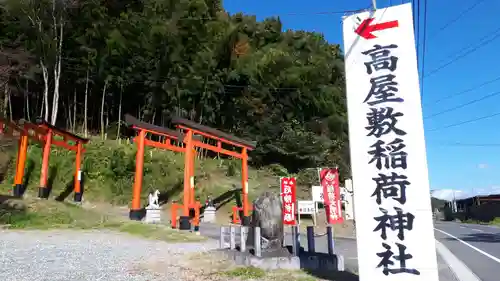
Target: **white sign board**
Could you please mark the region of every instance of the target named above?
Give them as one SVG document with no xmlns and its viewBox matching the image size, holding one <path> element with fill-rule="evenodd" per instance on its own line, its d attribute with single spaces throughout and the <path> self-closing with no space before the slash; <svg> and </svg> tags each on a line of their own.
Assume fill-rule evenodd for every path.
<svg viewBox="0 0 500 281">
<path fill-rule="evenodd" d="M 371 11 L 344 17 L 343 26 L 350 142 L 356 220 L 360 281 L 439 281 L 438 276 L 429 189 L 427 165 L 415 45 L 411 3 Z"/>
<path fill-rule="evenodd" d="M 316 213 L 316 205 L 314 201 L 298 201 L 298 210 L 299 214 L 312 214 Z"/>
<path fill-rule="evenodd" d="M 312 201 L 317 202 L 323 203 L 324 202 L 323 191 L 323 187 L 321 186 L 312 186 L 311 192 L 312 194 Z M 342 203 L 345 199 L 344 198 L 345 195 L 344 194 L 345 190 L 344 187 L 340 186 L 340 190 L 341 194 L 340 194 Z"/>
<path fill-rule="evenodd" d="M 321 186 L 312 186 L 311 190 L 312 192 L 312 200 L 315 202 L 322 202 L 324 201 L 323 194 L 323 187 Z"/>
</svg>

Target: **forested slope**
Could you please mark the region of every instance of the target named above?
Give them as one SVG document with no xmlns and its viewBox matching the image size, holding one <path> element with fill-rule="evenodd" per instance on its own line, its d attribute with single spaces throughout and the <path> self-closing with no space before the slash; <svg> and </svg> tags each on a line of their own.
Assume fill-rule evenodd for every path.
<svg viewBox="0 0 500 281">
<path fill-rule="evenodd" d="M 145 121 L 169 127 L 169 116 L 178 115 L 258 142 L 257 150 L 251 154 L 252 166 L 280 164 L 292 172 L 319 166 L 339 165 L 342 175 L 349 175 L 348 162 L 347 124 L 342 52 L 339 45 L 327 43 L 321 34 L 303 31 L 284 31 L 279 18 L 271 18 L 258 22 L 254 16 L 241 14 L 230 15 L 223 9 L 221 0 L 146 0 L 142 1 L 108 0 L 69 1 L 49 0 L 7 0 L 0 3 L 0 76 L 2 112 L 6 118 L 31 120 L 40 115 L 52 123 L 78 133 L 97 135 L 110 139 L 128 134 L 121 118 L 127 112 Z"/>
</svg>

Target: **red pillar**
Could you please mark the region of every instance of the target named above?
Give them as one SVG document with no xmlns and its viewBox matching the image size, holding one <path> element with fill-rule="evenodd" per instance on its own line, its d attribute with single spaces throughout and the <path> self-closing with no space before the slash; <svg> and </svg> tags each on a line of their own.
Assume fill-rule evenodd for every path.
<svg viewBox="0 0 500 281">
<path fill-rule="evenodd" d="M 19 141 L 18 154 L 16 162 L 16 172 L 14 181 L 13 196 L 21 197 L 24 191 L 24 185 L 23 181 L 24 177 L 25 164 L 27 156 L 28 140 L 28 136 L 23 133 Z"/>
<path fill-rule="evenodd" d="M 76 146 L 77 146 L 76 156 L 75 161 L 75 165 L 74 186 L 74 201 L 77 202 L 81 202 L 82 198 L 82 194 L 83 194 L 81 186 L 82 176 L 81 166 L 82 156 L 82 143 L 78 142 Z"/>
<path fill-rule="evenodd" d="M 47 187 L 48 176 L 49 168 L 49 162 L 51 146 L 52 138 L 52 130 L 48 130 L 48 131 L 45 137 L 45 143 L 43 151 L 42 166 L 41 170 L 40 181 L 38 197 L 43 198 L 48 198 L 49 196 L 49 191 Z"/>
<path fill-rule="evenodd" d="M 189 212 L 189 206 L 191 199 L 191 180 L 192 176 L 191 173 L 191 169 L 193 158 L 193 142 L 192 144 L 193 132 L 190 130 L 188 130 L 184 138 L 185 148 L 185 155 L 184 179 L 183 202 L 183 216 L 180 217 L 179 222 L 179 230 L 190 230 L 191 228 Z"/>
<path fill-rule="evenodd" d="M 250 208 L 248 200 L 248 161 L 247 148 L 242 148 L 242 182 L 243 204 L 243 214 L 244 218 L 241 220 L 243 225 L 248 225 L 250 221 L 249 218 L 249 210 Z"/>
<path fill-rule="evenodd" d="M 146 132 L 144 130 L 140 130 L 138 135 L 135 140 L 137 146 L 136 161 L 136 167 L 134 179 L 133 191 L 133 195 L 131 209 L 128 217 L 132 220 L 142 220 L 141 199 L 141 195 L 143 176 L 144 157 L 145 141 Z"/>
<path fill-rule="evenodd" d="M 196 151 L 193 146 L 192 153 L 189 169 L 190 168 L 189 174 L 190 178 L 189 177 L 190 189 L 190 205 L 193 206 L 194 206 L 195 202 L 195 186 L 194 182 L 195 170 L 195 165 Z"/>
</svg>

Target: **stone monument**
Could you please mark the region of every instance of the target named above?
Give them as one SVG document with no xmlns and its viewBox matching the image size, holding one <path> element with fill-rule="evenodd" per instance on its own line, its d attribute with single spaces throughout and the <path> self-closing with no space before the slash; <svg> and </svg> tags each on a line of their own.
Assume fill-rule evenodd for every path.
<svg viewBox="0 0 500 281">
<path fill-rule="evenodd" d="M 251 224 L 251 228 L 248 234 L 247 245 L 254 245 L 253 227 L 260 227 L 262 240 L 262 256 L 276 255 L 279 256 L 288 254 L 287 250 L 283 248 L 284 230 L 282 219 L 282 205 L 280 196 L 281 195 L 266 191 L 255 200 L 253 204 L 253 212 Z"/>
<path fill-rule="evenodd" d="M 156 224 L 161 222 L 161 209 L 158 201 L 160 193 L 157 189 L 153 194 L 150 193 L 148 197 L 148 206 L 146 207 L 146 211 L 145 222 L 147 223 L 151 223 Z"/>
</svg>

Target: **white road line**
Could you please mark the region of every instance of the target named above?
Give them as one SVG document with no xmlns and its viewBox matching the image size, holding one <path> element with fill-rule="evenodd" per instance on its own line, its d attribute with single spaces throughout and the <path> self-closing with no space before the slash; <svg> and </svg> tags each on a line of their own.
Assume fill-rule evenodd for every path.
<svg viewBox="0 0 500 281">
<path fill-rule="evenodd" d="M 436 249 L 438 253 L 454 274 L 457 280 L 464 281 L 481 281 L 466 265 L 453 254 L 450 250 L 446 248 L 443 244 L 436 240 Z"/>
<path fill-rule="evenodd" d="M 452 238 L 469 247 L 474 250 L 491 259 L 497 262 L 498 263 L 500 263 L 500 259 L 478 248 L 450 234 L 444 231 L 435 228 L 435 230 L 440 232 Z"/>
<path fill-rule="evenodd" d="M 471 228 L 471 230 L 472 230 L 480 232 L 484 232 L 484 231 L 479 229 Z"/>
</svg>

